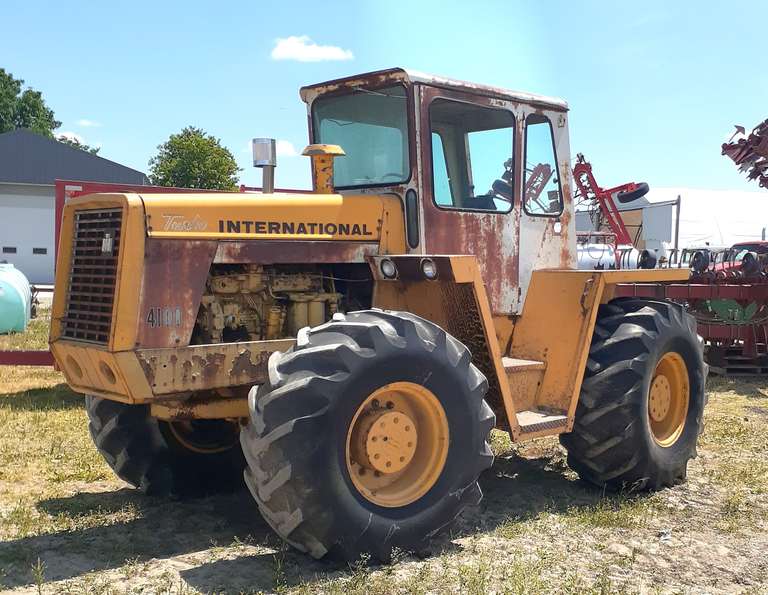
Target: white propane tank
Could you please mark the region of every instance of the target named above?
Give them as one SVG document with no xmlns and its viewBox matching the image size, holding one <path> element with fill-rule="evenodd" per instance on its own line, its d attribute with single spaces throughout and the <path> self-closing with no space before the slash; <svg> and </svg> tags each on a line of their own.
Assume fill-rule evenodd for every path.
<svg viewBox="0 0 768 595">
<path fill-rule="evenodd" d="M 599 243 L 579 243 L 577 246 L 577 257 L 578 269 L 583 270 L 608 269 L 616 269 L 616 261 L 615 250 L 613 246 L 609 244 Z"/>
<path fill-rule="evenodd" d="M 655 254 L 648 250 L 639 250 L 633 247 L 630 249 L 620 250 L 620 269 L 648 269 L 655 268 L 657 263 L 657 258 Z"/>
<path fill-rule="evenodd" d="M 12 332 L 25 332 L 31 315 L 31 286 L 25 275 L 11 264 L 0 263 L 0 335 Z"/>
</svg>

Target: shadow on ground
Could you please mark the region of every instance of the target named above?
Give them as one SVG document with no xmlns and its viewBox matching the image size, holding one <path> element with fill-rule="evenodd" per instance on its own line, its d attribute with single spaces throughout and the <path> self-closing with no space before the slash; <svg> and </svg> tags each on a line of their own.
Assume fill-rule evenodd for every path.
<svg viewBox="0 0 768 595">
<path fill-rule="evenodd" d="M 147 561 L 156 558 L 182 558 L 176 566 L 185 582 L 202 591 L 273 590 L 279 585 L 287 586 L 327 579 L 348 571 L 347 565 L 315 560 L 290 549 L 286 550 L 261 518 L 248 491 L 180 503 L 144 497 L 135 490 L 123 489 L 114 492 L 87 493 L 39 502 L 38 507 L 43 513 L 77 515 L 116 512 L 127 506 L 133 506 L 141 514 L 139 519 L 110 525 L 19 539 L 0 544 L 0 563 L 7 575 L 1 579 L 7 588 L 33 583 L 31 566 L 39 557 L 46 565 L 45 581 L 76 578 L 90 572 L 119 568 L 128 560 Z M 545 510 L 555 514 L 579 507 L 592 506 L 604 496 L 599 491 L 565 476 L 563 467 L 547 457 L 528 459 L 514 456 L 500 459 L 480 480 L 486 498 L 480 505 L 465 512 L 456 532 L 435 540 L 431 554 L 435 555 L 461 548 L 450 541 L 452 537 L 490 531 L 502 523 L 524 522 Z M 252 548 L 235 557 L 201 562 L 199 555 L 185 562 L 184 555 L 207 551 L 213 545 L 228 546 L 237 542 L 264 546 L 264 553 L 253 554 Z"/>
<path fill-rule="evenodd" d="M 0 393 L 0 408 L 5 408 L 15 411 L 48 411 L 78 409 L 84 408 L 84 399 L 82 395 L 73 392 L 66 383 L 60 383 L 51 387 L 6 393 Z"/>
<path fill-rule="evenodd" d="M 736 378 L 731 378 L 719 376 L 710 376 L 707 382 L 707 392 L 727 392 L 731 391 L 737 395 L 747 398 L 765 399 L 768 398 L 768 392 L 766 389 L 765 381 L 761 379 L 754 379 L 742 377 Z"/>
</svg>

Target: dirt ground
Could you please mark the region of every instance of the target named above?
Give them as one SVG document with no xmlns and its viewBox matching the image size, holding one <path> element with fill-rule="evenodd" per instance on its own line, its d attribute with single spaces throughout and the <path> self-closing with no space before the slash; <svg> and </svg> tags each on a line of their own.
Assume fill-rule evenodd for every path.
<svg viewBox="0 0 768 595">
<path fill-rule="evenodd" d="M 261 518 L 247 491 L 185 502 L 146 498 L 115 478 L 90 442 L 82 399 L 68 390 L 59 374 L 48 369 L 0 367 L 0 588 L 12 593 L 249 593 L 253 592 L 344 593 L 768 593 L 768 383 L 710 380 L 705 432 L 697 459 L 690 465 L 687 483 L 655 494 L 631 497 L 603 494 L 578 480 L 567 467 L 557 441 L 546 439 L 513 449 L 505 434 L 494 433 L 495 465 L 480 478 L 485 500 L 465 514 L 452 534 L 437 539 L 430 555 L 421 559 L 405 555 L 389 566 L 370 566 L 363 561 L 350 566 L 314 560 L 281 545 Z"/>
</svg>

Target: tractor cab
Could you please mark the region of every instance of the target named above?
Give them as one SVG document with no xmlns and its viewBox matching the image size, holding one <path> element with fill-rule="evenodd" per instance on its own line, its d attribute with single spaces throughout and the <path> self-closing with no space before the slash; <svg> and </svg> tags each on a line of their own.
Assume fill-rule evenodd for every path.
<svg viewBox="0 0 768 595">
<path fill-rule="evenodd" d="M 336 192 L 360 194 L 396 194 L 404 208 L 408 253 L 466 254 L 478 257 L 494 314 L 520 313 L 532 270 L 543 268 L 576 268 L 576 248 L 570 180 L 566 102 L 557 99 L 427 75 L 403 69 L 391 69 L 305 87 L 300 92 L 308 107 L 311 143 L 340 145 L 346 155 L 335 160 L 333 183 Z"/>
</svg>

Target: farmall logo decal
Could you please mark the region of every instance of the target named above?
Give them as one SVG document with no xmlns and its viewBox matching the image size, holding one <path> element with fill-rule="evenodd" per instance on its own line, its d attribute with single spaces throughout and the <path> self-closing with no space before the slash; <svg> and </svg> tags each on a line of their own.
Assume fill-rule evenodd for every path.
<svg viewBox="0 0 768 595">
<path fill-rule="evenodd" d="M 181 232 L 201 232 L 206 230 L 208 225 L 198 214 L 191 218 L 182 215 L 170 214 L 163 214 L 164 225 L 163 227 L 164 231 Z"/>
<path fill-rule="evenodd" d="M 291 222 L 244 220 L 219 220 L 218 229 L 219 233 L 246 234 L 291 235 L 316 235 L 349 236 L 372 236 L 373 232 L 367 228 L 367 224 L 332 223 L 312 222 Z"/>
</svg>

